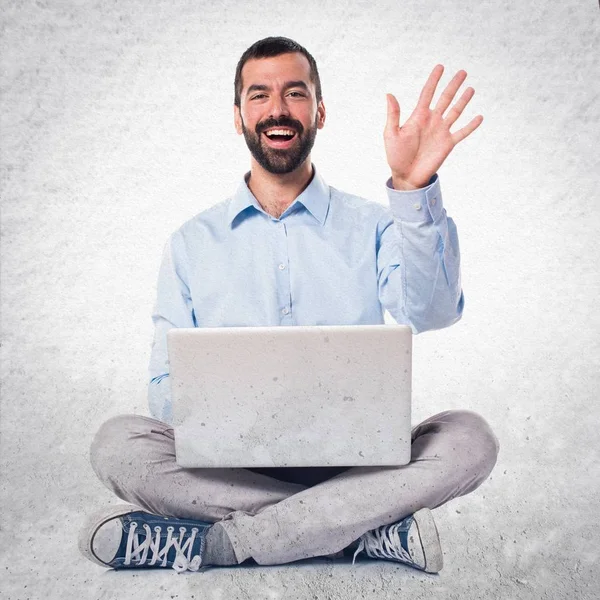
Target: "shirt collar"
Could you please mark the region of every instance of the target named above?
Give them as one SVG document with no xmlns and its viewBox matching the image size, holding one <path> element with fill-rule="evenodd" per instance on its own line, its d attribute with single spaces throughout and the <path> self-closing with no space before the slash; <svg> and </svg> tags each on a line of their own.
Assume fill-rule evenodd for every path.
<svg viewBox="0 0 600 600">
<path fill-rule="evenodd" d="M 313 176 L 311 181 L 305 189 L 291 204 L 283 214 L 287 213 L 293 208 L 296 203 L 301 203 L 320 224 L 324 224 L 329 205 L 330 195 L 330 191 L 329 187 L 323 179 L 312 162 Z M 250 170 L 244 176 L 232 198 L 228 211 L 228 223 L 230 227 L 237 216 L 242 212 L 251 206 L 260 211 L 264 211 L 248 187 L 247 182 L 250 174 Z"/>
</svg>

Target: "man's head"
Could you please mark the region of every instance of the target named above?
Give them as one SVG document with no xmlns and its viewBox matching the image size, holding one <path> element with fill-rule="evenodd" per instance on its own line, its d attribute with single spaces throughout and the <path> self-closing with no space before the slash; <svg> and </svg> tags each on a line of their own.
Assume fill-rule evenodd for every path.
<svg viewBox="0 0 600 600">
<path fill-rule="evenodd" d="M 288 38 L 272 37 L 258 41 L 246 50 L 238 62 L 235 79 L 234 117 L 237 134 L 243 134 L 252 156 L 265 170 L 277 174 L 291 173 L 307 160 L 314 144 L 317 130 L 324 126 L 325 108 L 322 101 L 320 79 L 314 58 L 301 46 Z M 295 134 L 289 142 L 268 138 L 264 132 L 275 128 L 292 130 Z"/>
</svg>

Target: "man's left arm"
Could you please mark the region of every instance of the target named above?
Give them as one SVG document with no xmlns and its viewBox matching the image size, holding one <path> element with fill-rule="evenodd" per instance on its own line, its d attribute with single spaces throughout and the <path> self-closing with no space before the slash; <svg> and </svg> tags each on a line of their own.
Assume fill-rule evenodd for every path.
<svg viewBox="0 0 600 600">
<path fill-rule="evenodd" d="M 460 258 L 456 228 L 443 206 L 437 171 L 455 146 L 473 132 L 484 121 L 481 115 L 476 116 L 465 126 L 452 134 L 450 130 L 474 94 L 474 88 L 468 87 L 452 107 L 448 109 L 467 74 L 464 70 L 457 72 L 440 96 L 434 108 L 430 108 L 436 88 L 444 69 L 443 65 L 436 64 L 421 92 L 416 108 L 404 124 L 400 127 L 400 105 L 392 94 L 387 94 L 387 120 L 383 135 L 387 160 L 392 174 L 386 185 L 393 221 L 380 224 L 378 234 L 378 276 L 380 300 L 398 322 L 409 322 L 415 333 L 429 329 L 437 329 L 450 325 L 461 318 L 464 301 L 460 281 Z"/>
<path fill-rule="evenodd" d="M 382 306 L 387 309 L 397 322 L 411 325 L 414 333 L 446 327 L 461 319 L 464 303 L 460 277 L 460 253 L 456 226 L 443 207 L 441 189 L 438 175 L 434 174 L 426 187 L 409 191 L 394 190 L 391 177 L 385 184 L 392 216 L 387 215 L 379 222 L 377 262 L 379 295 Z"/>
</svg>

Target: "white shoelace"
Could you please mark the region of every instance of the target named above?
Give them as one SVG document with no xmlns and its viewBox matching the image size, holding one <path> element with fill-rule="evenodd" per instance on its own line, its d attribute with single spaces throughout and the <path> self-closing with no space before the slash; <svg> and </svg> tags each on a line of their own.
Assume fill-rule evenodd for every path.
<svg viewBox="0 0 600 600">
<path fill-rule="evenodd" d="M 179 527 L 179 538 L 173 536 L 174 527 L 167 526 L 167 536 L 161 549 L 161 526 L 154 526 L 156 536 L 153 541 L 151 528 L 147 524 L 143 524 L 144 533 L 135 531 L 138 525 L 136 522 L 132 522 L 129 530 L 124 564 L 129 565 L 133 560 L 137 566 L 146 564 L 152 566 L 161 561 L 160 566 L 167 567 L 167 554 L 171 548 L 175 549 L 176 557 L 172 568 L 179 573 L 186 570 L 198 571 L 201 564 L 201 555 L 190 556 L 198 529 L 192 528 L 192 535 L 183 543 L 184 537 L 187 531 L 185 527 Z M 140 543 L 140 536 L 145 536 L 144 541 Z M 147 563 L 149 552 L 153 554 Z"/>
<path fill-rule="evenodd" d="M 412 563 L 414 562 L 408 551 L 405 550 L 402 546 L 399 533 L 400 523 L 366 532 L 360 539 L 359 545 L 354 555 L 352 564 L 354 564 L 357 555 L 360 551 L 364 550 L 369 557 L 378 558 L 394 559 Z"/>
</svg>

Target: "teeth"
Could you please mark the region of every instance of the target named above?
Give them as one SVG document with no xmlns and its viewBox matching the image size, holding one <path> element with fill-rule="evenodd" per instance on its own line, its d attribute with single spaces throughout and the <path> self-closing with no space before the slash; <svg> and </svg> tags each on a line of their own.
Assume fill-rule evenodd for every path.
<svg viewBox="0 0 600 600">
<path fill-rule="evenodd" d="M 265 132 L 267 136 L 278 135 L 294 135 L 295 133 L 294 131 L 290 130 L 282 129 L 278 129 L 280 130 L 274 129 L 276 130 L 271 130 L 267 132 Z"/>
</svg>

